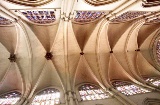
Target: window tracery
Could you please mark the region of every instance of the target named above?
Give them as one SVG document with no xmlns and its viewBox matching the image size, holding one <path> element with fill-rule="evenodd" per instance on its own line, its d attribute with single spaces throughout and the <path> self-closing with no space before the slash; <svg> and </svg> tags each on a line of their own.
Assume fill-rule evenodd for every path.
<svg viewBox="0 0 160 105">
<path fill-rule="evenodd" d="M 158 40 L 156 46 L 156 54 L 158 62 L 160 63 L 160 40 Z"/>
<path fill-rule="evenodd" d="M 74 19 L 74 21 L 79 22 L 89 22 L 99 19 L 106 14 L 104 13 L 106 12 L 98 11 L 76 11 L 76 15 Z"/>
<path fill-rule="evenodd" d="M 60 91 L 58 89 L 52 88 L 48 88 L 38 93 L 34 98 L 31 105 L 53 105 L 61 103 L 60 102 L 59 98 L 60 100 Z"/>
<path fill-rule="evenodd" d="M 146 11 L 130 11 L 126 12 L 115 18 L 110 21 L 112 22 L 123 22 L 132 20 L 147 13 L 149 12 Z"/>
<path fill-rule="evenodd" d="M 138 94 L 150 92 L 149 90 L 142 88 L 131 83 L 120 81 L 116 81 L 112 83 L 115 88 L 120 92 L 125 95 L 130 96 L 128 95 L 133 95 Z"/>
<path fill-rule="evenodd" d="M 146 78 L 146 81 L 156 86 L 160 86 L 160 78 L 156 77 L 148 77 L 150 78 Z"/>
<path fill-rule="evenodd" d="M 83 101 L 87 100 L 91 100 L 104 99 L 109 97 L 109 95 L 103 92 L 103 90 L 98 87 L 94 85 L 89 84 L 85 84 L 83 85 L 78 88 L 80 96 Z"/>
<path fill-rule="evenodd" d="M 55 13 L 53 10 L 48 11 L 46 10 L 21 10 L 21 13 L 30 21 L 35 23 L 44 24 L 52 23 L 56 20 Z"/>
<path fill-rule="evenodd" d="M 10 25 L 12 22 L 9 20 L 1 16 L 0 17 L 0 25 Z"/>
<path fill-rule="evenodd" d="M 12 92 L 11 92 L 1 95 L 0 98 L 0 105 L 12 105 L 16 104 L 16 102 L 20 99 L 21 93 L 20 93 L 16 91 Z"/>
</svg>

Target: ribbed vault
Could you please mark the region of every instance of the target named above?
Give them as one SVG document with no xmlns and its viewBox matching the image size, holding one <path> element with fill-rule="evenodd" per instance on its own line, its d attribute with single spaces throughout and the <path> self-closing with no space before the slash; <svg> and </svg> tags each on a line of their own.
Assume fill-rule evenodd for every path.
<svg viewBox="0 0 160 105">
<path fill-rule="evenodd" d="M 109 4 L 104 1 L 91 1 L 98 2 L 93 5 L 103 5 L 98 7 L 91 6 L 84 2 L 78 2 L 74 0 L 69 1 L 65 0 L 61 2 L 56 0 L 49 3 L 51 0 L 44 0 L 37 1 L 37 4 L 19 0 L 10 0 L 4 1 L 0 5 L 1 10 L 0 15 L 12 22 L 8 25 L 0 24 L 0 94 L 15 90 L 21 93 L 21 99 L 16 104 L 22 105 L 22 104 L 26 105 L 31 104 L 36 94 L 42 90 L 48 88 L 54 88 L 59 90 L 61 94 L 60 104 L 73 105 L 81 105 L 83 104 L 80 100 L 80 96 L 78 92 L 78 87 L 86 83 L 95 85 L 103 89 L 105 93 L 109 94 L 110 98 L 102 100 L 103 104 L 109 100 L 115 101 L 115 105 L 127 104 L 128 105 L 135 105 L 137 104 L 135 100 L 129 97 L 129 98 L 117 91 L 113 85 L 113 81 L 126 81 L 135 84 L 151 91 L 154 90 L 157 92 L 151 92 L 153 97 L 149 96 L 147 92 L 146 96 L 153 98 L 160 92 L 160 88 L 146 81 L 144 78 L 149 77 L 160 77 L 160 68 L 155 53 L 156 46 L 155 44 L 160 34 L 160 14 L 159 6 L 155 7 L 145 8 L 141 8 L 142 0 L 130 1 L 123 0 Z M 24 10 L 37 10 L 46 15 L 41 17 L 35 13 L 30 11 L 30 17 L 25 16 L 19 11 Z M 82 12 L 84 15 L 78 15 L 76 11 L 83 11 L 83 7 L 79 7 L 80 4 L 88 5 L 89 10 L 84 11 L 93 11 L 96 13 L 90 12 Z M 49 10 L 54 8 L 56 21 L 52 21 L 48 16 L 49 13 L 45 12 Z M 38 16 L 50 22 L 46 23 L 31 22 L 31 17 L 35 21 Z M 101 17 L 97 17 L 98 11 L 102 11 L 102 7 L 104 8 L 105 14 Z M 131 12 L 134 11 L 138 11 L 137 8 L 141 9 L 145 12 Z M 16 9 L 5 4 L 11 4 L 16 6 Z M 113 5 L 111 9 L 107 9 L 107 5 Z M 93 14 L 91 21 L 88 20 L 89 16 Z M 159 21 L 153 22 L 156 17 Z M 131 15 L 129 18 L 128 10 Z M 39 5 L 40 7 L 32 8 Z M 87 22 L 83 21 L 87 18 Z M 42 6 L 41 1 L 44 2 Z M 114 19 L 120 19 L 115 21 Z M 87 102 L 83 105 L 87 105 Z M 125 13 L 127 14 L 125 18 Z"/>
</svg>

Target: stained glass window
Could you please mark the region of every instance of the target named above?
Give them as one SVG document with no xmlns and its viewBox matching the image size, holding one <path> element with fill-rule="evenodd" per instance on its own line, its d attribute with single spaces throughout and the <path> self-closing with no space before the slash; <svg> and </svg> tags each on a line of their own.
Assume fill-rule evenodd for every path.
<svg viewBox="0 0 160 105">
<path fill-rule="evenodd" d="M 146 78 L 146 81 L 156 86 L 160 86 L 160 78 L 156 77 L 149 77 L 151 78 Z"/>
<path fill-rule="evenodd" d="M 103 92 L 103 90 L 98 87 L 94 85 L 89 84 L 85 84 L 83 85 L 78 88 L 80 95 L 80 96 L 83 101 L 87 100 L 91 100 L 104 99 L 109 97 L 109 95 Z"/>
<path fill-rule="evenodd" d="M 56 20 L 55 13 L 53 10 L 49 11 L 37 10 L 22 10 L 21 13 L 29 20 L 35 23 L 44 24 L 52 23 Z"/>
<path fill-rule="evenodd" d="M 97 11 L 76 11 L 76 16 L 74 17 L 74 21 L 79 22 L 88 22 L 93 21 L 102 17 L 103 15 L 104 17 L 105 12 Z"/>
<path fill-rule="evenodd" d="M 131 83 L 119 81 L 114 82 L 112 83 L 115 88 L 123 94 L 128 96 L 131 95 L 139 94 L 144 93 L 150 92 L 150 91 L 135 85 Z"/>
<path fill-rule="evenodd" d="M 5 18 L 0 16 L 0 25 L 8 25 L 12 23 L 11 21 Z"/>
<path fill-rule="evenodd" d="M 129 21 L 135 19 L 140 16 L 141 16 L 145 14 L 150 12 L 144 11 L 129 11 L 127 12 L 126 12 L 111 20 L 111 22 L 122 22 Z"/>
<path fill-rule="evenodd" d="M 54 88 L 48 88 L 38 93 L 34 98 L 31 105 L 53 105 L 61 103 L 60 102 L 59 98 L 60 100 L 60 91 Z"/>
<path fill-rule="evenodd" d="M 16 102 L 20 99 L 21 93 L 14 91 L 15 92 L 11 92 L 1 95 L 0 98 L 0 105 L 12 105 L 16 104 Z"/>
</svg>

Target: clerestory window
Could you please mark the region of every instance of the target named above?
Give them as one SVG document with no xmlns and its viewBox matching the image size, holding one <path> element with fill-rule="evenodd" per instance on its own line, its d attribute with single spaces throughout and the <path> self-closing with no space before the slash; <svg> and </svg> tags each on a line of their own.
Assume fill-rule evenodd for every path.
<svg viewBox="0 0 160 105">
<path fill-rule="evenodd" d="M 53 23 L 56 19 L 54 10 L 21 10 L 21 12 L 29 21 L 40 24 L 44 24 Z"/>
<path fill-rule="evenodd" d="M 146 78 L 145 80 L 150 83 L 158 87 L 159 85 L 160 87 L 160 78 L 156 77 L 148 77 L 150 78 Z"/>
<path fill-rule="evenodd" d="M 0 105 L 12 105 L 16 104 L 19 99 L 20 99 L 21 93 L 20 93 L 16 91 L 11 91 L 13 92 L 9 92 L 1 95 L 0 98 Z"/>
<path fill-rule="evenodd" d="M 94 21 L 101 18 L 103 15 L 104 17 L 105 12 L 99 11 L 76 11 L 76 14 L 74 18 L 74 21 L 79 22 L 89 22 Z"/>
<path fill-rule="evenodd" d="M 105 93 L 102 89 L 97 86 L 89 84 L 85 84 L 83 85 L 78 88 L 80 96 L 82 101 L 89 100 L 91 100 L 104 99 L 109 97 L 109 95 Z"/>
<path fill-rule="evenodd" d="M 149 90 L 142 88 L 129 82 L 121 81 L 116 81 L 112 83 L 113 85 L 118 91 L 127 96 L 132 95 L 145 93 L 150 92 Z"/>
<path fill-rule="evenodd" d="M 33 100 L 31 105 L 53 105 L 61 103 L 60 102 L 60 91 L 58 89 L 52 88 L 49 88 L 45 89 L 36 94 L 36 95 Z"/>
<path fill-rule="evenodd" d="M 9 20 L 1 16 L 0 17 L 0 25 L 9 25 L 13 23 Z"/>
</svg>

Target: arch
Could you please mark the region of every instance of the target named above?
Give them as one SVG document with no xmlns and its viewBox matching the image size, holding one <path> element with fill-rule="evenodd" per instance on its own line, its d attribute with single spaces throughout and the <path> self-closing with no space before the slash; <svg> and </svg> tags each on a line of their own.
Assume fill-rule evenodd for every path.
<svg viewBox="0 0 160 105">
<path fill-rule="evenodd" d="M 0 96 L 0 105 L 12 105 L 16 104 L 19 100 L 21 96 L 21 93 L 17 91 L 11 91 L 6 93 L 5 93 L 1 95 Z"/>
<path fill-rule="evenodd" d="M 84 0 L 85 2 L 91 5 L 96 6 L 106 5 L 112 3 L 117 2 L 115 1 L 120 1 L 118 0 L 100 0 L 102 1 L 96 0 Z"/>
<path fill-rule="evenodd" d="M 81 98 L 82 101 L 89 100 L 93 100 L 104 99 L 109 98 L 109 94 L 107 94 L 99 87 L 93 84 L 87 83 L 83 84 L 78 87 L 79 94 Z"/>
<path fill-rule="evenodd" d="M 138 94 L 140 94 L 150 92 L 150 91 L 139 86 L 137 86 L 137 85 L 130 82 L 124 81 L 113 81 L 112 84 L 116 90 L 117 90 L 123 94 L 127 96 Z"/>
<path fill-rule="evenodd" d="M 45 9 L 47 10 L 43 9 L 44 10 L 38 9 L 40 10 L 23 10 L 17 11 L 24 16 L 25 16 L 26 20 L 27 20 L 33 24 L 44 25 L 48 24 L 55 23 L 57 17 L 56 16 L 56 11 L 53 9 L 49 9 L 51 10 Z"/>
<path fill-rule="evenodd" d="M 141 0 L 143 1 L 142 6 L 144 7 L 148 7 L 159 6 L 160 5 L 160 1 L 158 0 Z"/>
<path fill-rule="evenodd" d="M 146 81 L 158 87 L 160 86 L 160 77 L 149 77 L 145 78 Z"/>
<path fill-rule="evenodd" d="M 113 23 L 119 23 L 131 21 L 135 19 L 144 15 L 145 14 L 150 13 L 146 11 L 128 11 L 126 12 L 125 12 L 117 17 L 116 17 L 111 20 L 109 20 Z"/>
<path fill-rule="evenodd" d="M 49 87 L 49 88 L 44 89 L 38 92 L 34 97 L 32 101 L 31 105 L 37 105 L 37 103 L 41 105 L 50 105 L 59 104 L 60 102 L 60 91 L 58 89 Z"/>
<path fill-rule="evenodd" d="M 150 50 L 151 48 L 150 54 L 154 63 L 159 71 L 160 63 L 160 35 L 159 37 L 160 33 L 160 29 L 159 27 L 151 41 L 150 46 Z"/>
<path fill-rule="evenodd" d="M 76 11 L 75 14 L 75 16 L 73 20 L 75 20 L 73 22 L 82 24 L 96 21 L 97 20 L 102 18 L 106 13 L 105 11 Z"/>
<path fill-rule="evenodd" d="M 34 7 L 39 6 L 50 3 L 52 0 L 33 0 L 35 1 L 31 0 L 7 0 L 8 2 L 20 5 L 30 6 Z"/>
<path fill-rule="evenodd" d="M 160 103 L 160 99 L 152 98 L 147 98 L 143 101 L 143 105 L 159 105 Z"/>
<path fill-rule="evenodd" d="M 156 53 L 158 62 L 160 62 L 160 40 L 158 40 L 156 44 Z"/>
<path fill-rule="evenodd" d="M 13 23 L 9 20 L 1 16 L 0 17 L 0 25 L 9 25 Z"/>
</svg>

